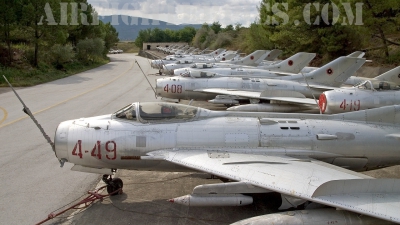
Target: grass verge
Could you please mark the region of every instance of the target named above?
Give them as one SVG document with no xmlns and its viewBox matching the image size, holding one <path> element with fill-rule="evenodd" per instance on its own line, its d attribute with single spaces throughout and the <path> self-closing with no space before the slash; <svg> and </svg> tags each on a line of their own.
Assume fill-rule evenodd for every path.
<svg viewBox="0 0 400 225">
<path fill-rule="evenodd" d="M 115 49 L 120 49 L 124 51 L 124 53 L 138 53 L 140 50 L 135 44 L 134 42 L 119 42 L 118 44 L 117 42 Z"/>
<path fill-rule="evenodd" d="M 46 64 L 42 64 L 37 68 L 32 68 L 30 67 L 26 69 L 20 68 L 14 68 L 10 67 L 8 68 L 4 67 L 0 67 L 0 87 L 8 87 L 8 86 L 2 76 L 4 74 L 14 87 L 25 87 L 32 86 L 52 81 L 70 76 L 79 73 L 95 68 L 108 63 L 110 61 L 105 59 L 101 61 L 95 62 L 88 64 L 77 61 L 65 64 L 62 70 L 57 70 L 57 69 Z"/>
</svg>

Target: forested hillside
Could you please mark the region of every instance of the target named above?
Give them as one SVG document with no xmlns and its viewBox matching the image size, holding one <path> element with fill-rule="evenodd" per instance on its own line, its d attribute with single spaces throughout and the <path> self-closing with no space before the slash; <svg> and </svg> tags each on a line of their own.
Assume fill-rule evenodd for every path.
<svg viewBox="0 0 400 225">
<path fill-rule="evenodd" d="M 90 68 L 106 62 L 106 55 L 108 51 L 118 40 L 118 34 L 113 26 L 96 20 L 94 15 L 95 11 L 89 3 L 85 0 L 0 0 L 0 72 L 5 75 L 13 82 L 18 85 L 30 85 L 63 77 L 69 74 Z M 4 85 L 4 81 L 0 78 L 0 85 Z M 81 8 L 83 4 L 87 9 Z"/>
<path fill-rule="evenodd" d="M 184 42 L 191 43 L 193 39 L 197 32 L 195 28 L 190 26 L 187 26 L 182 29 L 178 30 L 165 29 L 165 30 L 158 28 L 151 29 L 151 28 L 139 31 L 139 34 L 135 41 L 135 45 L 140 48 L 142 48 L 143 44 L 143 42 Z"/>
<path fill-rule="evenodd" d="M 282 49 L 286 56 L 302 51 L 318 53 L 317 65 L 340 56 L 345 55 L 357 50 L 363 50 L 367 52 L 367 58 L 374 60 L 375 64 L 385 64 L 400 65 L 400 0 L 350 0 L 346 1 L 334 0 L 319 0 L 319 9 L 314 5 L 308 5 L 310 1 L 288 0 L 283 1 L 273 0 L 262 0 L 259 6 L 259 18 L 247 28 L 243 27 L 230 25 L 223 28 L 217 21 L 210 26 L 206 24 L 198 30 L 193 41 L 193 46 L 202 48 L 210 46 L 214 48 L 225 47 L 232 49 L 239 49 L 244 52 L 249 53 L 258 49 Z M 325 4 L 329 4 L 327 18 L 322 17 Z M 339 14 L 334 16 L 333 3 L 338 6 Z M 351 11 L 347 12 L 343 3 L 348 3 Z M 274 4 L 279 11 L 273 14 L 272 9 Z M 352 12 L 353 18 L 347 15 Z M 357 5 L 362 10 L 357 11 Z M 287 7 L 283 4 L 281 2 L 287 3 Z"/>
</svg>

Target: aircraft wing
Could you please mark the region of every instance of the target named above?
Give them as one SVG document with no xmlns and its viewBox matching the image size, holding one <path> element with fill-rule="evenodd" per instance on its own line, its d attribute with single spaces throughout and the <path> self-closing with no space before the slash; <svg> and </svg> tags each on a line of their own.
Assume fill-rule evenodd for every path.
<svg viewBox="0 0 400 225">
<path fill-rule="evenodd" d="M 225 89 L 214 88 L 210 89 L 197 89 L 193 91 L 200 92 L 204 92 L 225 95 L 236 96 L 244 98 L 259 99 L 275 101 L 280 101 L 287 102 L 295 104 L 304 104 L 317 105 L 317 103 L 314 99 L 306 98 L 302 95 L 300 93 L 296 93 L 290 92 L 290 94 L 283 97 L 289 91 L 282 91 L 282 95 L 278 94 L 281 93 L 278 91 L 270 94 L 266 94 L 266 92 L 246 91 L 237 90 L 231 89 L 233 90 Z M 289 95 L 294 94 L 291 96 Z"/>
<path fill-rule="evenodd" d="M 326 86 L 322 85 L 318 85 L 310 84 L 309 87 L 313 89 L 327 91 L 338 89 L 339 89 L 341 88 Z"/>
<path fill-rule="evenodd" d="M 283 194 L 354 212 L 390 221 L 400 223 L 400 180 L 394 179 L 374 179 L 365 175 L 348 170 L 329 164 L 317 160 L 291 157 L 283 155 L 265 155 L 224 152 L 215 150 L 174 149 L 154 152 L 149 154 L 155 156 L 179 165 L 236 181 L 247 182 L 253 185 Z"/>
</svg>

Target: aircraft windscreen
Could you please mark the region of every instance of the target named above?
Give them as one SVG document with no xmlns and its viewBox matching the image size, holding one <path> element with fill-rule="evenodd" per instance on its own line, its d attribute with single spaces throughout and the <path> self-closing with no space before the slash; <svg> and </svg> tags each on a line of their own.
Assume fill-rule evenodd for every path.
<svg viewBox="0 0 400 225">
<path fill-rule="evenodd" d="M 141 119 L 148 121 L 162 121 L 160 122 L 179 120 L 189 120 L 195 117 L 197 113 L 198 108 L 193 106 L 168 103 L 140 103 L 139 108 L 139 114 Z"/>
<path fill-rule="evenodd" d="M 122 119 L 132 120 L 136 120 L 136 115 L 135 104 L 131 104 L 119 110 L 114 114 L 117 118 Z"/>
<path fill-rule="evenodd" d="M 399 86 L 393 83 L 384 81 L 372 80 L 368 80 L 364 82 L 363 82 L 357 86 L 357 87 L 361 89 L 372 90 L 382 91 L 389 90 L 398 90 L 399 88 Z"/>
</svg>

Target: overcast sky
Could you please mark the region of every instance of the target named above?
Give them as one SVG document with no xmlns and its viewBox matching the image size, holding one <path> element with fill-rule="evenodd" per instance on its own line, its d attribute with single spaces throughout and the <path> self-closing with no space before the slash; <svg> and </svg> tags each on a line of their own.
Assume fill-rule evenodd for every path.
<svg viewBox="0 0 400 225">
<path fill-rule="evenodd" d="M 165 21 L 170 23 L 179 24 L 195 23 L 196 24 L 211 23 L 218 20 L 223 26 L 239 23 L 246 26 L 255 21 L 258 15 L 257 7 L 260 3 L 260 0 L 182 0 L 88 0 L 88 2 L 94 6 L 99 15 L 124 15 L 133 16 Z"/>
</svg>

